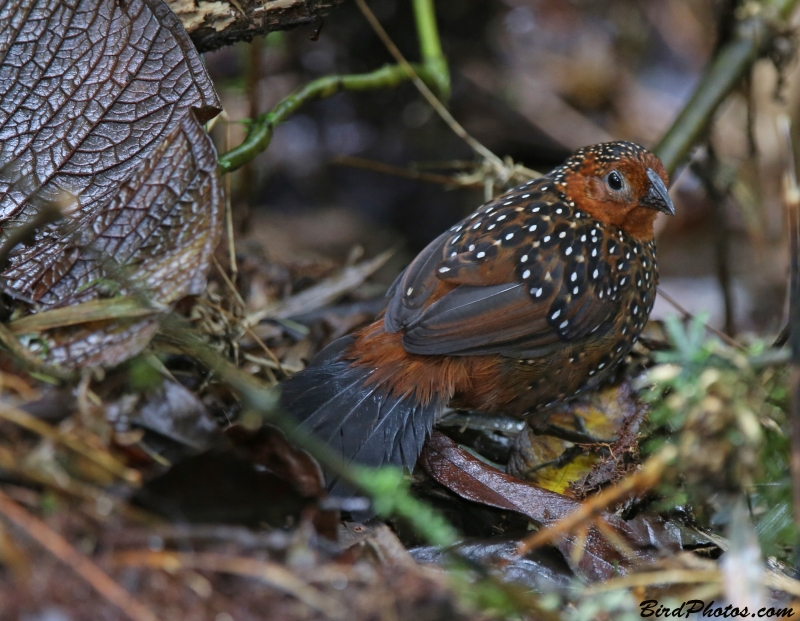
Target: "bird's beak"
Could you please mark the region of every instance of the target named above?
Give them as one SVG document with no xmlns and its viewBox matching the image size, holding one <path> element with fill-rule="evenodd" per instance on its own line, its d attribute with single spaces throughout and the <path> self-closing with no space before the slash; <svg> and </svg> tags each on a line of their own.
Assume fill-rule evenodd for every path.
<svg viewBox="0 0 800 621">
<path fill-rule="evenodd" d="M 647 194 L 640 202 L 645 207 L 659 211 L 668 215 L 675 215 L 675 211 L 674 206 L 669 196 L 667 188 L 658 174 L 650 168 L 647 168 L 647 175 L 650 181 L 650 186 Z"/>
</svg>

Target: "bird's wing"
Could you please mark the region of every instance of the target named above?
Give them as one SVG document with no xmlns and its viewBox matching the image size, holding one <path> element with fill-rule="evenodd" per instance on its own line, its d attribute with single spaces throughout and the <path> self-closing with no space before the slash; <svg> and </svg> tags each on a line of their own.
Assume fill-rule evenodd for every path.
<svg viewBox="0 0 800 621">
<path fill-rule="evenodd" d="M 603 256 L 617 252 L 613 238 L 602 226 L 577 210 L 547 194 L 545 180 L 532 188 L 525 186 L 492 202 L 433 242 L 409 267 L 396 284 L 387 311 L 385 325 L 389 331 L 404 330 L 403 345 L 409 353 L 458 355 L 495 353 L 518 358 L 534 358 L 598 330 L 608 330 L 620 306 L 616 283 Z M 408 293 L 421 297 L 408 300 Z"/>
<path fill-rule="evenodd" d="M 385 316 L 385 323 L 386 331 L 391 333 L 400 331 L 404 327 L 419 314 L 428 302 L 434 290 L 440 282 L 436 275 L 436 269 L 445 257 L 444 248 L 452 235 L 449 231 L 438 237 L 427 246 L 397 278 L 387 292 L 389 299 Z"/>
</svg>

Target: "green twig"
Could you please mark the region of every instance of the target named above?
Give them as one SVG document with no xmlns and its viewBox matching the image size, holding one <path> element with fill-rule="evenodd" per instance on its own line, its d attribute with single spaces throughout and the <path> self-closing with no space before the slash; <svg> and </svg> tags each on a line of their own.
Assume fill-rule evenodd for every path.
<svg viewBox="0 0 800 621">
<path fill-rule="evenodd" d="M 343 462 L 340 455 L 300 428 L 281 412 L 278 388 L 265 386 L 251 375 L 241 370 L 205 344 L 183 319 L 171 314 L 162 325 L 162 336 L 185 353 L 195 358 L 229 385 L 239 396 L 247 409 L 258 414 L 260 421 L 279 427 L 289 440 L 309 453 L 326 468 L 367 493 L 372 498 L 375 511 L 383 517 L 395 516 L 404 519 L 419 536 L 430 544 L 443 548 L 453 586 L 463 598 L 478 607 L 518 615 L 524 612 L 536 612 L 539 619 L 555 619 L 556 615 L 541 609 L 536 598 L 518 585 L 505 583 L 492 574 L 485 566 L 462 555 L 457 548 L 458 533 L 444 517 L 428 505 L 411 494 L 408 481 L 400 469 L 386 466 L 376 469 Z"/>
<path fill-rule="evenodd" d="M 414 75 L 401 66 L 386 66 L 375 71 L 364 74 L 325 76 L 311 82 L 297 92 L 286 97 L 270 111 L 250 121 L 247 136 L 241 144 L 219 157 L 219 164 L 223 174 L 237 169 L 250 161 L 269 146 L 275 125 L 285 121 L 304 104 L 314 100 L 330 97 L 342 91 L 358 91 L 391 88 L 411 79 Z M 429 67 L 415 65 L 414 69 L 421 78 L 438 87 L 438 78 Z"/>
<path fill-rule="evenodd" d="M 399 469 L 388 467 L 376 469 L 347 464 L 327 446 L 302 430 L 281 412 L 278 389 L 262 385 L 256 378 L 242 371 L 203 342 L 182 320 L 175 316 L 168 316 L 162 325 L 162 337 L 176 345 L 187 354 L 195 358 L 225 381 L 240 397 L 247 408 L 258 415 L 260 420 L 279 427 L 290 440 L 301 446 L 311 454 L 325 467 L 355 486 L 363 490 L 373 498 L 375 510 L 384 517 L 394 515 L 407 520 L 417 533 L 433 545 L 448 546 L 457 543 L 457 533 L 439 514 L 410 494 L 407 482 Z"/>
<path fill-rule="evenodd" d="M 449 99 L 451 83 L 447 62 L 442 50 L 436 19 L 433 0 L 413 0 L 413 6 L 422 59 L 426 68 L 431 74 L 441 98 L 445 101 Z"/>
<path fill-rule="evenodd" d="M 671 175 L 685 158 L 691 148 L 701 137 L 706 130 L 716 110 L 756 61 L 770 50 L 778 32 L 775 24 L 787 20 L 797 5 L 799 0 L 769 0 L 753 6 L 758 8 L 752 15 L 740 20 L 732 40 L 723 45 L 711 61 L 699 84 L 678 117 L 657 146 L 655 151 Z"/>
</svg>

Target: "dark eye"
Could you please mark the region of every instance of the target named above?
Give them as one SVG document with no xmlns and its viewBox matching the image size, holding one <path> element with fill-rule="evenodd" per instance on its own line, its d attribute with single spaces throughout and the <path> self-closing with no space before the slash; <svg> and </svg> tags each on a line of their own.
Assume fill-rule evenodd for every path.
<svg viewBox="0 0 800 621">
<path fill-rule="evenodd" d="M 615 191 L 620 191 L 623 187 L 623 182 L 621 176 L 615 171 L 613 171 L 608 174 L 607 179 L 607 183 L 610 188 Z"/>
</svg>

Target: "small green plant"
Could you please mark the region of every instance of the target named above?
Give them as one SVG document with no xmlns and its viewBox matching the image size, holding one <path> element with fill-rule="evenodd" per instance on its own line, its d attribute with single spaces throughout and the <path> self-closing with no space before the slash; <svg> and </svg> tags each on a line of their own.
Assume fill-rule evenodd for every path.
<svg viewBox="0 0 800 621">
<path fill-rule="evenodd" d="M 715 338 L 707 338 L 704 326 L 707 318 L 700 316 L 684 324 L 674 316 L 664 323 L 672 349 L 653 353 L 655 364 L 640 381 L 641 395 L 651 406 L 649 438 L 644 444 L 645 453 L 652 453 L 667 441 L 674 442 L 680 451 L 678 479 L 665 484 L 661 492 L 673 508 L 688 502 L 696 515 L 709 514 L 710 523 L 725 524 L 733 501 L 745 494 L 766 553 L 781 554 L 794 537 L 792 521 L 788 472 L 789 444 L 786 430 L 787 374 L 783 366 L 763 365 L 764 343 L 759 341 L 742 350 L 731 348 Z"/>
</svg>

